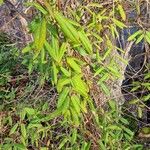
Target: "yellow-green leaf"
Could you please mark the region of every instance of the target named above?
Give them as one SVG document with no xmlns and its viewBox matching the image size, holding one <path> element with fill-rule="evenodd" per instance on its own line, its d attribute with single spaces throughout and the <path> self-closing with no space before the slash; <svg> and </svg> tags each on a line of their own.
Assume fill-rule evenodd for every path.
<svg viewBox="0 0 150 150">
<path fill-rule="evenodd" d="M 137 31 L 131 35 L 128 39 L 128 41 L 130 41 L 135 40 L 133 39 L 144 32 L 141 30 L 139 30 Z"/>
<path fill-rule="evenodd" d="M 126 18 L 126 15 L 124 10 L 122 6 L 123 5 L 118 4 L 118 9 L 121 17 L 125 22 Z"/>
<path fill-rule="evenodd" d="M 66 18 L 61 14 L 59 12 L 55 12 L 54 16 L 56 20 L 60 26 L 62 30 L 66 37 L 67 36 L 73 44 L 79 44 L 79 38 L 77 30 L 76 30 L 70 22 L 68 22 Z"/>
<path fill-rule="evenodd" d="M 62 106 L 66 98 L 69 93 L 70 89 L 67 87 L 66 86 L 60 94 L 58 98 L 57 107 L 58 108 Z"/>
<path fill-rule="evenodd" d="M 81 69 L 79 65 L 78 65 L 74 59 L 75 58 L 68 57 L 67 60 L 67 62 L 72 69 L 78 73 L 81 73 Z"/>
<path fill-rule="evenodd" d="M 90 54 L 92 54 L 92 45 L 84 31 L 79 31 L 78 33 L 82 44 L 86 51 Z"/>
<path fill-rule="evenodd" d="M 122 29 L 127 26 L 122 22 L 114 18 L 112 18 L 112 20 L 116 26 L 117 26 Z"/>
</svg>

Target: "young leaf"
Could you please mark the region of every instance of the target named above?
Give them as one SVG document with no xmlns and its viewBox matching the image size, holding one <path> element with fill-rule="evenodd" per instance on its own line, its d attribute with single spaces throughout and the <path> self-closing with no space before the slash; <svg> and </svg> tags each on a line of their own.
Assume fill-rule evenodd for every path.
<svg viewBox="0 0 150 150">
<path fill-rule="evenodd" d="M 35 115 L 36 113 L 35 109 L 26 107 L 26 108 L 23 109 L 30 115 Z"/>
<path fill-rule="evenodd" d="M 116 26 L 117 26 L 122 29 L 127 26 L 122 22 L 114 18 L 112 18 L 112 20 Z"/>
<path fill-rule="evenodd" d="M 66 77 L 70 77 L 71 76 L 71 72 L 64 68 L 65 67 L 60 67 L 61 70 Z"/>
<path fill-rule="evenodd" d="M 72 95 L 71 98 L 71 103 L 76 112 L 79 117 L 80 115 L 80 100 L 78 96 L 74 95 Z"/>
<path fill-rule="evenodd" d="M 25 124 L 21 124 L 21 133 L 24 138 L 26 138 L 26 131 Z"/>
<path fill-rule="evenodd" d="M 126 18 L 126 15 L 124 10 L 122 6 L 123 5 L 118 4 L 118 9 L 121 17 L 125 22 Z"/>
<path fill-rule="evenodd" d="M 92 47 L 91 43 L 88 38 L 84 31 L 80 31 L 78 32 L 82 45 L 83 43 L 83 46 L 89 54 L 92 54 Z"/>
<path fill-rule="evenodd" d="M 79 38 L 77 30 L 71 25 L 73 24 L 69 24 L 71 23 L 67 21 L 63 15 L 58 12 L 55 12 L 54 16 L 56 20 L 60 26 L 62 30 L 66 37 L 67 36 L 73 44 L 79 44 Z"/>
<path fill-rule="evenodd" d="M 46 41 L 45 43 L 45 47 L 47 51 L 48 51 L 50 56 L 56 61 L 58 60 L 57 57 L 55 50 L 56 49 L 53 49 L 51 45 Z"/>
<path fill-rule="evenodd" d="M 58 108 L 62 106 L 66 98 L 69 93 L 70 89 L 67 87 L 66 86 L 60 94 L 58 98 L 57 107 Z"/>
<path fill-rule="evenodd" d="M 64 54 L 67 50 L 67 43 L 62 43 L 62 44 L 59 50 L 59 52 L 58 56 L 59 54 L 58 58 L 58 62 L 61 62 L 62 58 L 64 55 Z"/>
<path fill-rule="evenodd" d="M 144 32 L 141 30 L 139 30 L 137 31 L 131 35 L 128 39 L 128 41 L 130 41 L 135 40 L 133 39 Z"/>
<path fill-rule="evenodd" d="M 14 134 L 18 127 L 18 123 L 16 123 L 11 129 L 9 133 L 9 135 Z"/>
<path fill-rule="evenodd" d="M 75 62 L 74 58 L 68 57 L 67 60 L 68 65 L 69 64 L 72 69 L 78 73 L 81 73 L 81 69 L 79 65 Z"/>
<path fill-rule="evenodd" d="M 58 70 L 54 62 L 52 64 L 53 74 L 53 78 L 54 84 L 57 84 L 57 78 Z"/>
<path fill-rule="evenodd" d="M 144 38 L 144 34 L 142 34 L 137 38 L 136 43 L 136 44 L 140 43 L 143 39 Z"/>
<path fill-rule="evenodd" d="M 58 149 L 62 149 L 65 144 L 67 143 L 68 139 L 67 137 L 63 139 L 59 145 Z"/>
<path fill-rule="evenodd" d="M 67 78 L 61 78 L 63 79 L 59 79 L 57 85 L 57 91 L 60 92 L 62 91 L 65 85 L 70 84 L 71 80 Z"/>
</svg>

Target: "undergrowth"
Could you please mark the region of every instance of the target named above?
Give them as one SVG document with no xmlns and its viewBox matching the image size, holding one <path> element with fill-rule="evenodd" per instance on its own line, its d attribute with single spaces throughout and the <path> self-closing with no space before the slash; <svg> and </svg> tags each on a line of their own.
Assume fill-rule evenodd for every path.
<svg viewBox="0 0 150 150">
<path fill-rule="evenodd" d="M 64 12 L 56 2 L 44 0 L 42 1 L 34 1 L 25 3 L 26 7 L 32 6 L 38 11 L 38 15 L 29 24 L 29 32 L 33 35 L 33 40 L 22 50 L 22 54 L 8 38 L 2 35 L 0 38 L 0 96 L 1 104 L 0 133 L 1 131 L 0 148 L 3 150 L 24 150 L 28 149 L 51 150 L 61 149 L 80 150 L 89 150 L 93 149 L 98 150 L 138 150 L 147 149 L 144 145 L 136 136 L 141 135 L 145 137 L 149 135 L 150 129 L 147 125 L 139 131 L 138 120 L 143 117 L 144 108 L 150 107 L 144 102 L 149 101 L 149 71 L 146 70 L 145 80 L 141 82 L 134 82 L 133 87 L 130 92 L 132 93 L 141 88 L 145 90 L 147 94 L 130 101 L 130 105 L 134 105 L 137 110 L 133 116 L 125 110 L 122 101 L 124 102 L 124 97 L 118 93 L 116 84 L 123 80 L 124 73 L 121 64 L 128 65 L 128 60 L 121 56 L 125 53 L 125 49 L 119 48 L 115 41 L 119 36 L 119 31 L 128 28 L 125 3 L 117 0 L 113 1 L 108 5 L 103 2 L 99 3 L 92 2 L 90 3 L 83 2 L 83 5 L 78 5 L 74 9 L 68 6 Z M 142 23 L 140 29 L 128 37 L 128 42 L 136 44 L 144 41 L 146 45 L 150 44 L 150 32 Z M 139 14 L 141 3 L 136 8 Z"/>
</svg>

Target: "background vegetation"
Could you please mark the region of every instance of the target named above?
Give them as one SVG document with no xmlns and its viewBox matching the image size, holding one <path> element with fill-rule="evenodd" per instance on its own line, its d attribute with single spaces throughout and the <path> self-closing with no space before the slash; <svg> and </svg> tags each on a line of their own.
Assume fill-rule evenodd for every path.
<svg viewBox="0 0 150 150">
<path fill-rule="evenodd" d="M 9 7 L 11 14 L 13 9 L 14 16 L 18 19 L 23 26 L 22 31 L 25 35 L 26 42 L 20 44 L 16 38 L 11 36 L 11 32 L 3 33 L 6 29 L 2 30 L 0 34 L 0 100 L 1 106 L 0 116 L 1 150 L 23 150 L 30 149 L 49 150 L 53 149 L 88 150 L 136 150 L 149 149 L 150 134 L 149 109 L 150 85 L 149 81 L 150 77 L 149 72 L 149 55 L 150 33 L 148 24 L 149 18 L 149 1 L 136 1 L 132 2 L 115 0 L 111 1 L 68 1 L 40 0 L 24 1 L 23 8 L 20 12 L 18 3 L 7 1 L 1 2 L 2 8 Z M 136 63 L 139 69 L 129 63 L 133 60 L 133 54 L 137 51 L 137 47 L 141 47 L 139 51 L 144 50 L 139 55 L 144 56 L 144 59 L 139 58 Z M 27 15 L 33 13 L 32 17 Z M 139 63 L 141 59 L 142 63 Z"/>
</svg>

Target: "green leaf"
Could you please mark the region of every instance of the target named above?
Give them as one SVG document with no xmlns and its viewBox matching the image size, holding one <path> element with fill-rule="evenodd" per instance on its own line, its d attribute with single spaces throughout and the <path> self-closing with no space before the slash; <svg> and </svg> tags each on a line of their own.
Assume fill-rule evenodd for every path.
<svg viewBox="0 0 150 150">
<path fill-rule="evenodd" d="M 70 77 L 71 76 L 71 72 L 64 68 L 65 67 L 60 67 L 61 70 L 66 77 Z"/>
<path fill-rule="evenodd" d="M 9 133 L 9 135 L 14 134 L 18 127 L 18 123 L 16 123 L 11 129 Z"/>
<path fill-rule="evenodd" d="M 31 49 L 31 47 L 29 45 L 27 46 L 26 47 L 22 49 L 22 53 L 26 53 L 30 51 Z"/>
<path fill-rule="evenodd" d="M 99 84 L 101 88 L 105 93 L 105 94 L 109 96 L 110 95 L 110 91 L 106 84 L 105 84 L 102 82 L 99 83 Z"/>
<path fill-rule="evenodd" d="M 21 133 L 24 138 L 26 138 L 26 131 L 25 124 L 21 124 Z"/>
<path fill-rule="evenodd" d="M 73 126 L 74 124 L 77 128 L 79 125 L 80 124 L 78 115 L 76 115 L 76 111 L 74 109 L 70 108 L 72 118 Z"/>
<path fill-rule="evenodd" d="M 65 144 L 66 144 L 69 139 L 68 138 L 64 138 L 59 145 L 58 149 L 62 149 Z"/>
<path fill-rule="evenodd" d="M 78 96 L 74 95 L 72 95 L 71 98 L 71 103 L 77 114 L 79 117 L 81 115 L 80 110 L 81 112 L 80 107 L 80 100 Z"/>
<path fill-rule="evenodd" d="M 0 0 L 0 7 L 3 3 L 3 0 Z"/>
<path fill-rule="evenodd" d="M 28 2 L 24 4 L 27 6 L 34 6 L 45 15 L 48 13 L 41 5 L 35 2 Z"/>
<path fill-rule="evenodd" d="M 77 130 L 76 128 L 73 128 L 72 133 L 71 139 L 71 143 L 72 145 L 75 144 L 77 137 L 77 133 L 78 135 Z"/>
<path fill-rule="evenodd" d="M 63 79 L 59 79 L 57 85 L 57 91 L 60 92 L 61 92 L 65 85 L 70 84 L 71 80 L 67 78 L 61 78 Z"/>
<path fill-rule="evenodd" d="M 83 46 L 89 54 L 92 54 L 92 47 L 91 43 L 88 38 L 84 31 L 79 31 L 78 33 L 82 44 Z"/>
<path fill-rule="evenodd" d="M 144 34 L 142 34 L 137 38 L 136 43 L 136 44 L 140 43 L 143 39 L 144 38 Z"/>
<path fill-rule="evenodd" d="M 135 37 L 136 37 L 144 32 L 141 30 L 139 30 L 137 31 L 130 36 L 129 35 L 128 41 L 131 41 L 135 39 Z"/>
<path fill-rule="evenodd" d="M 15 143 L 17 144 L 13 144 L 14 148 L 17 148 L 17 150 L 27 150 L 27 149 L 23 144 L 19 144 Z"/>
<path fill-rule="evenodd" d="M 94 77 L 98 75 L 102 72 L 103 72 L 103 71 L 105 68 L 103 66 L 101 67 L 95 72 Z"/>
<path fill-rule="evenodd" d="M 47 22 L 46 24 L 46 20 L 44 17 L 41 22 L 40 31 L 39 35 L 39 39 L 38 43 L 39 41 L 38 45 L 38 49 L 41 50 L 46 40 L 46 33 L 47 27 L 46 26 Z"/>
<path fill-rule="evenodd" d="M 59 50 L 58 62 L 61 62 L 62 58 L 63 58 L 64 54 L 67 50 L 67 45 L 69 44 L 65 43 L 62 43 L 62 44 Z"/>
<path fill-rule="evenodd" d="M 78 73 L 81 73 L 81 68 L 80 67 L 76 62 L 74 58 L 68 57 L 67 60 L 68 65 L 69 64 L 72 69 Z"/>
<path fill-rule="evenodd" d="M 146 41 L 150 44 L 150 35 L 149 37 L 146 33 L 145 37 Z"/>
<path fill-rule="evenodd" d="M 141 107 L 138 107 L 138 117 L 141 118 L 142 118 L 142 111 Z"/>
<path fill-rule="evenodd" d="M 55 49 L 53 49 L 51 45 L 46 41 L 45 42 L 45 47 L 47 51 L 48 51 L 50 56 L 56 61 L 58 60 L 57 57 L 57 53 L 56 55 Z"/>
<path fill-rule="evenodd" d="M 117 26 L 122 29 L 127 26 L 122 22 L 114 18 L 112 18 L 112 20 L 116 26 Z"/>
<path fill-rule="evenodd" d="M 118 4 L 118 9 L 121 17 L 125 22 L 126 18 L 126 15 L 124 10 L 122 6 L 123 5 Z"/>
<path fill-rule="evenodd" d="M 36 114 L 36 110 L 35 109 L 26 107 L 26 108 L 23 109 L 30 115 L 35 115 Z"/>
<path fill-rule="evenodd" d="M 75 90 L 83 96 L 87 97 L 88 95 L 89 89 L 87 84 L 81 79 L 81 75 L 74 75 L 76 76 L 72 77 L 71 83 Z"/>
<path fill-rule="evenodd" d="M 53 77 L 54 84 L 57 84 L 57 78 L 58 70 L 54 62 L 52 64 L 53 74 L 52 78 Z"/>
<path fill-rule="evenodd" d="M 115 125 L 110 125 L 106 128 L 112 130 L 117 130 L 121 131 L 122 130 L 119 126 Z"/>
<path fill-rule="evenodd" d="M 68 96 L 70 89 L 67 87 L 66 86 L 60 94 L 58 98 L 57 107 L 57 108 L 61 107 L 66 99 L 67 95 Z"/>
<path fill-rule="evenodd" d="M 116 102 L 113 100 L 109 100 L 108 103 L 109 101 L 109 106 L 110 106 L 112 110 L 116 110 Z"/>
<path fill-rule="evenodd" d="M 59 12 L 55 12 L 54 15 L 54 16 L 56 20 L 60 26 L 62 30 L 66 37 L 68 37 L 73 44 L 79 44 L 80 43 L 79 40 L 78 32 L 77 31 L 70 22 L 68 22 L 66 18 L 61 14 Z"/>
</svg>

